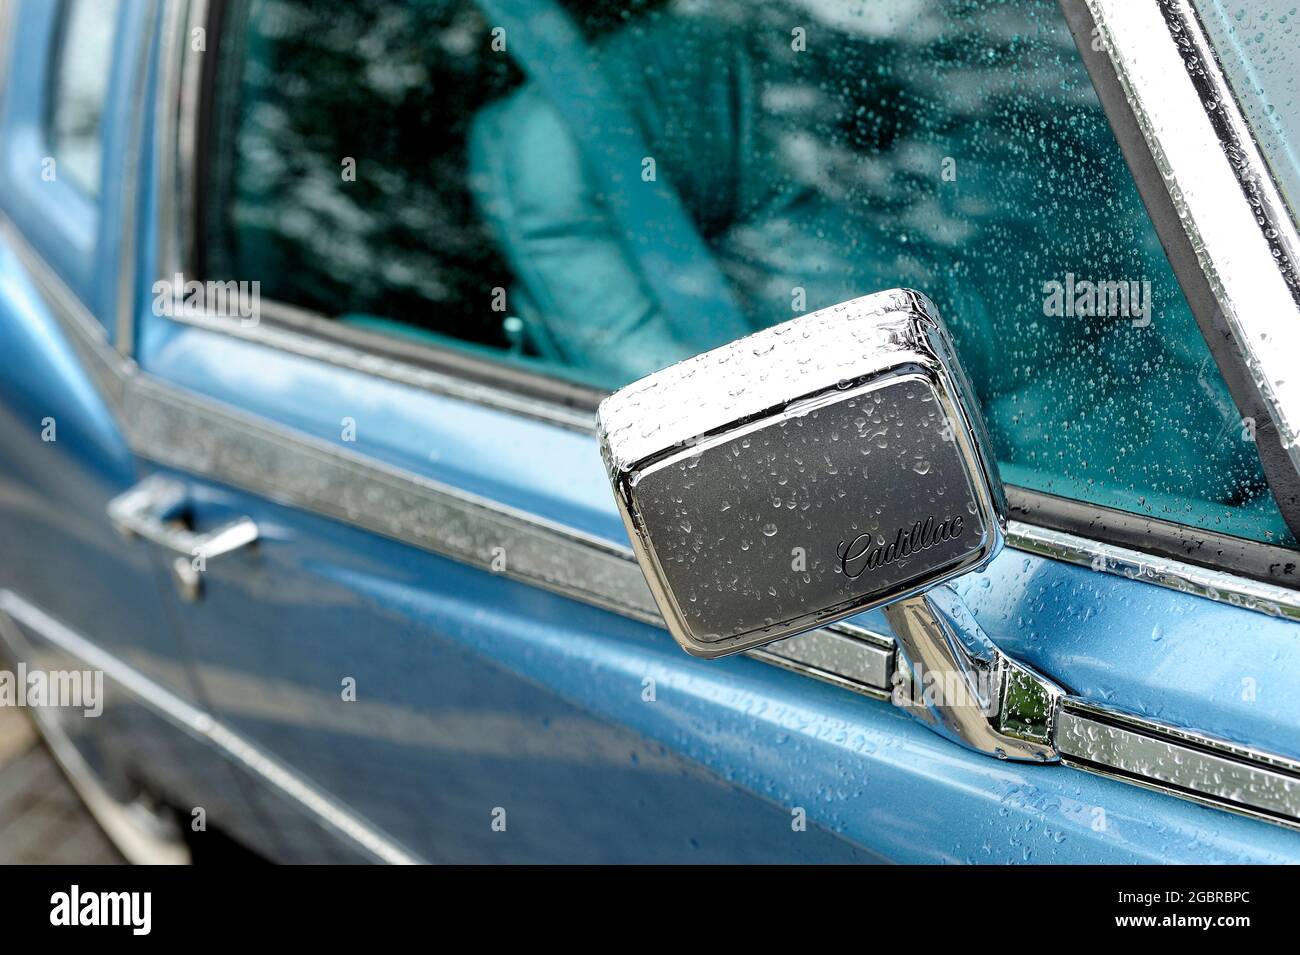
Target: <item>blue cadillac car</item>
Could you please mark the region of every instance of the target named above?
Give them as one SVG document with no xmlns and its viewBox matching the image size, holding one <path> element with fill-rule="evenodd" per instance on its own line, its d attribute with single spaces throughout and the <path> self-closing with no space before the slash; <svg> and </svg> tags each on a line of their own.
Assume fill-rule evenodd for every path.
<svg viewBox="0 0 1300 955">
<path fill-rule="evenodd" d="M 1300 863 L 1300 31 L 1290 0 L 763 0 L 0 0 L 0 643 L 8 676 L 49 691 L 27 707 L 86 804 L 132 861 L 183 861 L 221 837 L 273 861 L 527 862 Z M 55 698 L 83 676 L 104 685 L 100 701 Z"/>
</svg>

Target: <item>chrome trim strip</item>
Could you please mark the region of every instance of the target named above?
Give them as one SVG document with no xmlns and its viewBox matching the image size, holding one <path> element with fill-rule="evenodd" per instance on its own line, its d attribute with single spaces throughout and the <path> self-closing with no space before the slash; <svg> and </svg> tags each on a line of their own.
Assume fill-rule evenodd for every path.
<svg viewBox="0 0 1300 955">
<path fill-rule="evenodd" d="M 225 316 L 176 314 L 169 316 L 173 321 L 222 333 L 262 345 L 449 397 L 521 415 L 585 434 L 595 434 L 595 413 L 547 402 L 529 396 L 394 359 L 329 340 L 319 335 L 297 330 L 279 322 L 287 311 L 298 312 L 278 302 L 264 301 L 261 305 L 262 322 L 246 325 L 238 319 Z M 297 314 L 292 322 L 309 328 L 330 324 L 329 319 Z"/>
<path fill-rule="evenodd" d="M 765 647 L 749 651 L 749 656 L 879 699 L 888 699 L 894 665 L 893 640 L 855 627 L 836 627 L 811 632 L 772 643 Z M 862 634 L 870 634 L 870 639 L 863 639 Z"/>
<path fill-rule="evenodd" d="M 206 32 L 210 20 L 208 0 L 182 0 L 176 5 L 184 12 L 172 25 L 182 31 L 179 36 L 173 33 L 164 35 L 163 44 L 165 50 L 169 40 L 176 43 L 176 50 L 169 55 L 178 60 L 175 73 L 169 72 L 168 79 L 175 79 L 179 96 L 174 99 L 176 129 L 180 135 L 159 139 L 160 144 L 176 143 L 177 151 L 172 190 L 160 205 L 165 207 L 175 202 L 182 213 L 174 234 L 175 244 L 160 248 L 160 262 L 173 264 L 173 260 L 161 254 L 167 249 L 175 257 L 174 264 L 188 264 L 194 260 L 196 198 L 190 176 L 195 167 L 198 147 L 197 123 L 201 105 L 202 69 L 208 53 L 192 51 L 189 39 L 198 31 Z M 205 48 L 216 47 L 216 38 L 208 38 Z M 180 223 L 190 223 L 189 227 L 182 229 Z M 161 165 L 171 165 L 165 158 Z"/>
<path fill-rule="evenodd" d="M 1300 762 L 1200 734 L 1089 704 L 1071 697 L 1065 701 L 1058 719 L 1057 745 L 1067 765 L 1285 826 L 1300 829 Z"/>
<path fill-rule="evenodd" d="M 368 822 L 288 770 L 231 729 L 154 682 L 119 658 L 105 651 L 10 590 L 0 588 L 0 612 L 27 627 L 45 640 L 81 661 L 88 668 L 99 670 L 134 697 L 191 735 L 206 740 L 305 808 L 335 831 L 378 859 L 391 864 L 419 864 L 421 860 L 412 855 Z"/>
<path fill-rule="evenodd" d="M 1300 620 L 1300 591 L 1209 568 L 1014 520 L 1009 523 L 1006 545 L 1012 549 L 1088 567 L 1097 572 L 1112 574 L 1270 615 Z M 554 423 L 585 433 L 594 433 L 594 416 L 467 382 L 451 385 L 452 377 L 357 352 L 349 348 L 298 334 L 262 326 L 240 330 L 238 321 L 199 318 L 183 319 L 189 324 L 231 334 L 265 345 L 404 383 L 444 395 Z M 552 413 L 536 414 L 537 407 L 545 405 Z M 512 408 L 515 398 L 522 404 Z M 442 383 L 432 384 L 435 375 Z"/>
<path fill-rule="evenodd" d="M 158 144 L 178 143 L 178 114 L 182 107 L 180 76 L 187 35 L 189 6 L 187 0 L 173 0 L 163 5 L 163 19 L 159 42 L 157 74 L 159 78 L 154 122 Z M 180 162 L 167 148 L 159 146 L 155 154 L 159 212 L 156 242 L 159 261 L 170 264 L 180 260 L 181 254 L 177 246 L 179 227 L 175 211 L 178 201 L 176 176 Z"/>
<path fill-rule="evenodd" d="M 9 61 L 15 32 L 12 27 L 12 20 L 17 16 L 16 11 L 17 5 L 9 0 L 0 0 L 0 106 L 2 106 L 4 97 L 6 91 Z"/>
<path fill-rule="evenodd" d="M 120 184 L 122 228 L 119 246 L 115 326 L 115 347 L 122 356 L 133 356 L 135 341 L 134 284 L 136 275 L 138 188 L 143 150 L 144 112 L 140 110 L 131 116 L 122 180 Z M 130 100 L 136 102 L 144 98 L 146 80 L 151 53 L 157 9 L 155 3 L 149 2 L 145 15 L 137 62 L 130 76 Z"/>
<path fill-rule="evenodd" d="M 133 449 L 155 462 L 249 490 L 523 582 L 591 602 L 639 620 L 656 623 L 660 620 L 643 577 L 628 549 L 440 483 L 369 459 L 362 455 L 292 431 L 140 375 L 133 378 L 123 397 L 122 421 Z"/>
<path fill-rule="evenodd" d="M 1011 520 L 1005 544 L 1012 549 L 1088 567 L 1097 572 L 1112 574 L 1270 615 L 1300 620 L 1300 591 L 1246 577 L 1023 522 Z M 594 433 L 594 416 L 469 382 L 454 383 L 454 377 L 370 355 L 304 335 L 264 326 L 242 329 L 237 321 L 199 318 L 177 319 L 202 328 L 231 334 L 265 345 L 481 405 L 517 413 L 584 433 Z M 542 405 L 551 410 L 545 414 L 536 413 Z"/>
<path fill-rule="evenodd" d="M 1300 354 L 1300 295 L 1296 267 L 1300 238 L 1254 138 L 1215 59 L 1208 40 L 1189 0 L 1161 0 L 1140 4 L 1130 0 L 1086 0 L 1116 74 L 1172 198 L 1194 250 L 1241 352 L 1248 370 L 1281 435 L 1292 467 L 1300 472 L 1300 377 L 1292 374 L 1295 355 Z"/>
<path fill-rule="evenodd" d="M 1199 596 L 1269 615 L 1300 621 L 1300 592 L 1279 586 L 1236 576 L 1227 572 L 1202 567 L 1012 520 L 1009 525 L 1007 545 L 1046 558 L 1070 563 Z"/>
<path fill-rule="evenodd" d="M 192 863 L 191 852 L 179 835 L 173 840 L 167 838 L 167 834 L 150 831 L 131 811 L 131 806 L 118 802 L 101 783 L 56 719 L 37 706 L 31 714 L 43 740 L 83 803 L 112 843 L 131 865 L 187 865 Z"/>
</svg>

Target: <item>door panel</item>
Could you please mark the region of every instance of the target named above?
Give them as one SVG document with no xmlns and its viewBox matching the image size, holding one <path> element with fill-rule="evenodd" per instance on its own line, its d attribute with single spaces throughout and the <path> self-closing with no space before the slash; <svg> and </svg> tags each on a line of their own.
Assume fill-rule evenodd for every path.
<svg viewBox="0 0 1300 955">
<path fill-rule="evenodd" d="M 265 532 L 258 555 L 210 567 L 205 599 L 182 610 L 202 683 L 222 719 L 417 857 L 586 860 L 762 858 L 1029 861 L 1190 861 L 1300 858 L 1300 836 L 1063 766 L 1016 766 L 965 752 L 914 725 L 890 706 L 751 660 L 698 661 L 681 654 L 664 631 L 513 580 L 508 567 L 498 575 L 290 506 L 309 459 L 278 495 L 273 481 L 244 493 L 182 470 L 200 529 L 250 515 Z M 1008 550 L 983 574 L 961 582 L 966 597 L 999 644 L 1090 699 L 1287 752 L 1297 751 L 1294 624 L 1209 600 Z M 289 475 L 297 436 L 480 495 L 624 546 L 593 438 L 200 329 L 173 324 L 150 337 L 161 346 L 141 359 L 150 372 L 228 409 L 285 425 L 284 456 L 267 474 Z M 791 833 L 794 808 L 806 809 L 810 833 Z M 1240 681 L 1251 675 L 1261 691 L 1247 704 Z M 506 809 L 507 832 L 492 832 L 492 811 Z M 211 438 L 214 460 L 240 451 Z M 356 421 L 356 442 L 343 441 L 342 418 Z M 495 461 L 488 476 L 456 464 Z M 347 677 L 356 679 L 356 703 L 342 700 Z M 644 679 L 654 678 L 656 701 L 643 701 Z M 870 613 L 859 622 L 882 630 L 884 621 Z"/>
<path fill-rule="evenodd" d="M 584 659 L 580 642 L 559 652 L 574 664 L 566 679 L 534 674 L 514 662 L 518 656 L 554 656 L 572 634 L 595 628 L 609 644 L 603 654 L 622 658 L 623 675 L 602 693 L 641 703 L 643 667 L 651 665 L 642 628 L 518 583 L 243 494 L 224 492 L 196 508 L 197 520 L 218 520 L 232 508 L 252 515 L 264 532 L 257 557 L 208 571 L 204 599 L 184 616 L 199 649 L 198 673 L 206 693 L 223 720 L 425 860 L 450 862 L 863 860 L 871 855 L 815 826 L 810 834 L 792 832 L 789 813 L 772 799 L 740 790 L 633 727 L 602 719 L 581 690 L 608 662 Z M 314 858 L 321 848 L 306 841 L 290 848 L 297 858 Z M 495 808 L 506 809 L 507 832 L 490 828 Z M 355 701 L 344 700 L 344 680 L 355 681 Z M 195 496 L 215 489 L 199 483 Z"/>
<path fill-rule="evenodd" d="M 151 546 L 121 537 L 108 520 L 107 505 L 139 478 L 117 405 L 121 385 L 110 370 L 123 361 L 109 345 L 115 337 L 119 266 L 131 243 L 124 229 L 128 166 L 138 111 L 130 103 L 151 28 L 148 3 L 126 2 L 97 11 L 83 0 L 78 8 L 81 28 L 97 34 L 64 54 L 81 57 L 82 78 L 103 80 L 103 103 L 90 104 L 97 118 L 82 131 L 96 143 L 83 149 L 82 179 L 100 183 L 97 196 L 66 167 L 65 154 L 49 142 L 51 99 L 64 93 L 58 83 L 49 82 L 62 20 L 71 15 L 68 3 L 6 4 L 6 24 L 14 30 L 0 88 L 4 94 L 0 149 L 0 544 L 0 633 L 7 662 L 44 670 L 87 670 L 103 674 L 103 713 L 91 717 L 79 709 L 41 709 L 36 715 L 59 736 L 67 735 L 99 784 L 120 804 L 142 797 L 168 802 L 185 814 L 202 806 L 207 823 L 257 844 L 263 835 L 232 766 L 214 756 L 196 731 L 202 706 L 178 631 L 164 596 L 170 584 Z"/>
<path fill-rule="evenodd" d="M 616 558 L 628 551 L 593 437 L 572 410 L 560 417 L 520 395 L 409 364 L 395 346 L 382 358 L 358 351 L 356 329 L 386 324 L 355 304 L 319 337 L 298 313 L 277 324 L 208 315 L 170 320 L 144 291 L 180 267 L 177 203 L 160 201 L 155 177 L 140 222 L 161 225 L 162 246 L 140 261 L 136 357 L 144 374 L 128 396 L 134 450 L 144 468 L 183 482 L 196 532 L 248 516 L 260 527 L 259 545 L 205 569 L 202 599 L 175 607 L 193 649 L 196 679 L 221 726 L 264 756 L 257 809 L 276 822 L 278 851 L 290 858 L 330 858 L 336 850 L 387 859 L 559 861 L 824 860 L 834 861 L 1300 861 L 1298 834 L 1063 766 L 1012 765 L 962 750 L 916 725 L 890 705 L 743 657 L 707 663 L 684 656 L 635 600 L 599 599 L 628 578 L 583 578 L 562 563 L 585 549 Z M 1300 754 L 1300 684 L 1294 623 L 1190 594 L 1007 549 L 986 572 L 959 585 L 993 641 L 1087 700 L 1285 754 Z M 366 195 L 379 204 L 354 235 L 266 279 L 339 302 L 387 287 L 361 265 L 386 251 L 365 237 L 405 229 L 406 190 L 375 182 L 383 201 L 336 174 L 328 148 L 328 194 L 348 209 Z M 480 232 L 451 236 L 431 226 L 394 244 L 430 275 L 446 264 L 428 235 L 466 240 L 443 276 L 463 290 L 509 281 L 478 261 Z M 465 295 L 434 306 L 399 296 L 413 316 L 454 327 L 406 329 L 407 340 L 437 347 L 466 315 L 490 345 L 506 325 Z M 1128 382 L 1179 401 L 1180 375 L 1146 376 L 1125 346 L 1115 348 Z M 513 524 L 547 531 L 531 540 L 563 542 L 563 554 L 526 565 L 507 532 Z M 1107 167 L 1135 217 L 1141 210 L 1114 149 Z M 253 215 L 261 242 L 303 220 Z M 1091 216 L 1107 209 L 1084 184 L 1076 197 Z M 1144 403 L 1152 427 L 1182 420 Z M 1087 127 L 1105 141 L 1105 121 L 1092 103 Z M 1184 352 L 1200 354 L 1194 328 L 1185 321 Z M 1145 514 L 1151 503 L 1133 483 L 1130 505 Z M 539 366 L 535 355 L 509 353 L 504 364 Z M 1132 236 L 1143 257 L 1160 255 L 1152 240 Z M 1016 410 L 1008 405 L 1001 424 L 1015 438 Z M 1024 196 L 1004 188 L 1004 198 L 1018 215 Z M 465 513 L 432 506 L 433 499 L 460 501 Z M 878 612 L 857 622 L 884 632 Z M 979 343 L 1013 340 L 1014 327 Z"/>
<path fill-rule="evenodd" d="M 85 362 L 94 360 L 76 349 L 53 314 L 52 303 L 33 283 L 32 261 L 14 255 L 22 240 L 8 230 L 0 243 L 0 347 L 7 368 L 0 381 L 0 635 L 6 661 L 42 670 L 105 671 L 98 659 L 89 659 L 77 649 L 87 643 L 155 690 L 155 700 L 143 699 L 130 683 L 105 673 L 102 712 L 92 717 L 77 709 L 42 710 L 75 744 L 78 753 L 113 797 L 126 804 L 146 792 L 184 809 L 202 806 L 211 823 L 255 841 L 260 836 L 232 770 L 195 739 L 176 715 L 159 709 L 156 699 L 176 699 L 184 706 L 196 701 L 195 688 L 175 624 L 158 589 L 165 582 L 148 546 L 126 540 L 110 526 L 107 503 L 135 483 L 137 473 L 122 432 Z M 72 317 L 75 305 L 68 301 L 66 319 L 94 328 L 90 316 Z"/>
</svg>

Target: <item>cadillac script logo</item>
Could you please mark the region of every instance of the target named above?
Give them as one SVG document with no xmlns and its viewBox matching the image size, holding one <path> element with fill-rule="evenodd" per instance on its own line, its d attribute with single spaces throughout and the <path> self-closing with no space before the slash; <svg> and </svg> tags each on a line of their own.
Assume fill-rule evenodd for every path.
<svg viewBox="0 0 1300 955">
<path fill-rule="evenodd" d="M 840 572 L 850 579 L 856 580 L 867 570 L 874 570 L 960 536 L 964 527 L 963 517 L 959 515 L 942 521 L 929 517 L 923 522 L 915 522 L 911 528 L 900 528 L 894 540 L 887 544 L 876 544 L 872 534 L 862 534 L 849 541 L 841 541 L 837 547 L 837 555 L 840 561 Z"/>
</svg>

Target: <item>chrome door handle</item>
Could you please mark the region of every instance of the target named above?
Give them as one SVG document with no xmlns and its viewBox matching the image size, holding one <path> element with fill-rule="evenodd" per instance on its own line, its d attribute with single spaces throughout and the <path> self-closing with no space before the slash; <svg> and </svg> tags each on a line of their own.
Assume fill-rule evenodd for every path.
<svg viewBox="0 0 1300 955">
<path fill-rule="evenodd" d="M 142 538 L 172 551 L 178 555 L 172 564 L 172 573 L 183 598 L 193 601 L 201 595 L 201 574 L 209 560 L 226 555 L 254 543 L 260 534 L 256 524 L 250 517 L 242 517 L 203 533 L 194 532 L 175 519 L 186 501 L 186 490 L 180 482 L 158 475 L 153 475 L 111 500 L 106 508 L 110 522 L 123 536 Z"/>
</svg>

